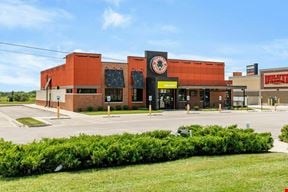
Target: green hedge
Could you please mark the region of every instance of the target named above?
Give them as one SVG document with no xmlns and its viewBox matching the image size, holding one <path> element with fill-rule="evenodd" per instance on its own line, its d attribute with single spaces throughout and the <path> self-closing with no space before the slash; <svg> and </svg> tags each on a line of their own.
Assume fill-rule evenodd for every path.
<svg viewBox="0 0 288 192">
<path fill-rule="evenodd" d="M 281 134 L 279 136 L 280 140 L 288 143 L 288 125 L 287 125 L 283 126 L 283 128 L 281 130 Z"/>
<path fill-rule="evenodd" d="M 170 131 L 157 131 L 140 134 L 129 134 L 106 136 L 95 136 L 81 135 L 76 137 L 57 139 L 44 139 L 38 142 L 34 142 L 30 144 L 22 145 L 13 144 L 0 139 L 0 175 L 5 176 L 19 176 L 46 173 L 57 171 L 82 169 L 96 167 L 105 167 L 134 164 L 159 162 L 189 157 L 196 155 L 213 155 L 237 153 L 255 153 L 268 151 L 272 146 L 273 140 L 270 133 L 263 134 L 255 133 L 251 129 L 247 130 L 238 129 L 234 127 L 224 128 L 217 126 L 208 128 L 199 126 L 192 137 L 170 134 Z M 180 128 L 181 130 L 193 128 L 196 126 L 189 126 L 191 127 Z"/>
</svg>

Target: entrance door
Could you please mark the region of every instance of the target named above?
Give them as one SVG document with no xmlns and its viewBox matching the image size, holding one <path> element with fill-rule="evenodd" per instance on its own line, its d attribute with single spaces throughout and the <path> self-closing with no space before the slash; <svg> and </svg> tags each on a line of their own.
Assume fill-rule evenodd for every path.
<svg viewBox="0 0 288 192">
<path fill-rule="evenodd" d="M 159 109 L 174 109 L 174 104 L 175 100 L 174 95 L 174 90 L 172 89 L 159 89 L 158 91 L 159 105 Z"/>
<path fill-rule="evenodd" d="M 200 90 L 200 101 L 202 104 L 201 108 L 202 106 L 202 108 L 206 108 L 210 107 L 210 91 L 211 90 L 207 89 L 202 90 L 204 89 Z"/>
</svg>

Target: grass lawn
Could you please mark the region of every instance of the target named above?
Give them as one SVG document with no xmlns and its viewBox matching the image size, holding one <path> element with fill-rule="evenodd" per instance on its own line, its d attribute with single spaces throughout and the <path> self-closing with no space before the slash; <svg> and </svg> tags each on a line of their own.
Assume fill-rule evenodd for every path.
<svg viewBox="0 0 288 192">
<path fill-rule="evenodd" d="M 288 187 L 288 154 L 274 153 L 268 153 L 266 154 L 239 155 L 206 157 L 194 157 L 187 159 L 163 163 L 144 165 L 140 165 L 102 169 L 93 169 L 81 171 L 51 174 L 19 178 L 0 178 L 0 187 L 1 191 L 10 192 L 31 192 L 35 191 L 52 192 L 57 191 L 66 192 L 75 191 L 79 192 L 100 191 L 141 191 L 152 191 L 174 192 L 183 191 L 199 191 L 208 192 L 217 191 L 226 192 L 235 191 L 239 192 L 258 191 L 260 192 L 275 191 L 283 192 L 285 187 Z"/>
<path fill-rule="evenodd" d="M 29 98 L 29 101 L 21 102 L 16 101 L 10 102 L 8 101 L 7 97 L 0 97 L 0 104 L 7 104 L 11 105 L 20 104 L 31 104 L 35 103 L 36 98 Z"/>
<path fill-rule="evenodd" d="M 147 113 L 148 115 L 149 111 L 149 110 L 114 110 L 110 112 L 111 115 L 120 114 L 140 114 Z M 95 111 L 91 112 L 80 112 L 87 115 L 107 115 L 107 111 Z M 160 113 L 163 111 L 159 110 L 153 110 L 152 113 Z"/>
<path fill-rule="evenodd" d="M 29 127 L 45 126 L 46 124 L 43 122 L 30 117 L 26 117 L 22 118 L 19 118 L 15 120 L 23 124 L 28 126 Z"/>
</svg>

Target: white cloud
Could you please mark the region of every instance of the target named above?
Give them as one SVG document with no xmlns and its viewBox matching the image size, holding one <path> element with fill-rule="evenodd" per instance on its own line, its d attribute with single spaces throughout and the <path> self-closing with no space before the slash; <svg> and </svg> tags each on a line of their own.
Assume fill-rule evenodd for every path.
<svg viewBox="0 0 288 192">
<path fill-rule="evenodd" d="M 26 91 L 39 89 L 40 83 L 40 71 L 60 64 L 63 64 L 64 60 L 53 59 L 29 55 L 16 54 L 8 53 L 2 53 L 1 51 L 0 56 L 0 91 L 22 90 L 26 90 Z"/>
<path fill-rule="evenodd" d="M 102 28 L 105 29 L 109 28 L 110 27 L 124 27 L 130 24 L 131 20 L 131 16 L 129 15 L 127 15 L 121 14 L 115 11 L 110 8 L 109 8 L 105 10 L 103 14 L 103 23 Z"/>
<path fill-rule="evenodd" d="M 162 25 L 160 29 L 161 31 L 169 33 L 176 33 L 180 30 L 175 26 L 173 25 Z"/>
<path fill-rule="evenodd" d="M 114 6 L 119 6 L 121 1 L 123 0 L 104 0 L 105 2 L 113 5 Z"/>
<path fill-rule="evenodd" d="M 46 9 L 38 7 L 26 1 L 27 2 L 20 0 L 2 0 L 0 3 L 0 26 L 9 27 L 7 28 L 23 27 L 27 28 L 34 27 L 39 27 L 44 25 L 45 24 L 53 23 L 56 19 L 63 18 L 71 18 L 71 15 L 69 13 L 62 9 Z"/>
</svg>

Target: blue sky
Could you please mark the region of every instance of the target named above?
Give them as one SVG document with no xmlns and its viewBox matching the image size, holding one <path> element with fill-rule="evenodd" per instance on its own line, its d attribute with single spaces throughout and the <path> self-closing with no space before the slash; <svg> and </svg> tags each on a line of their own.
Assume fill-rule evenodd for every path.
<svg viewBox="0 0 288 192">
<path fill-rule="evenodd" d="M 223 0 L 187 0 L 183 1 L 169 0 L 148 0 L 142 1 L 126 0 L 0 0 L 0 42 L 8 42 L 64 51 L 77 51 L 101 53 L 104 57 L 125 60 L 127 55 L 144 56 L 144 50 L 168 51 L 168 58 L 225 61 L 226 78 L 234 71 L 245 71 L 245 66 L 257 62 L 260 68 L 288 67 L 288 14 L 287 10 L 288 0 L 243 0 L 239 1 Z M 23 90 L 27 91 L 39 89 L 39 78 L 41 70 L 64 63 L 63 58 L 65 54 L 26 49 L 0 44 L 0 91 Z M 28 53 L 33 55 L 15 54 L 10 51 Z M 35 55 L 44 55 L 50 57 L 41 57 Z"/>
</svg>

